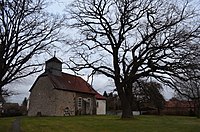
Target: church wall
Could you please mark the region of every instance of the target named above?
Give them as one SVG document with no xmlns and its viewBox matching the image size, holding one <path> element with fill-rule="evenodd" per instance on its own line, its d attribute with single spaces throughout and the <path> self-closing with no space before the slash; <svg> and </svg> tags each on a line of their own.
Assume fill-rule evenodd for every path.
<svg viewBox="0 0 200 132">
<path fill-rule="evenodd" d="M 75 96 L 76 96 L 75 92 L 66 91 L 60 90 L 55 90 L 56 99 L 55 97 L 56 116 L 64 116 L 65 113 L 67 115 L 65 116 L 71 115 L 75 115 Z M 68 112 L 65 112 L 65 109 L 68 109 Z"/>
<path fill-rule="evenodd" d="M 35 116 L 39 115 L 46 116 L 53 116 L 57 115 L 55 113 L 56 108 L 55 107 L 55 96 L 52 84 L 51 83 L 47 76 L 43 76 L 45 77 L 40 77 L 37 81 L 32 89 L 29 99 L 29 103 L 28 116 Z"/>
<path fill-rule="evenodd" d="M 75 100 L 76 102 L 75 105 L 76 103 L 75 107 L 76 111 L 75 112 L 76 115 L 95 115 L 96 113 L 96 100 L 94 95 L 92 94 L 80 93 L 76 93 L 76 98 Z M 81 98 L 81 104 L 80 102 L 79 98 L 80 100 Z"/>
</svg>

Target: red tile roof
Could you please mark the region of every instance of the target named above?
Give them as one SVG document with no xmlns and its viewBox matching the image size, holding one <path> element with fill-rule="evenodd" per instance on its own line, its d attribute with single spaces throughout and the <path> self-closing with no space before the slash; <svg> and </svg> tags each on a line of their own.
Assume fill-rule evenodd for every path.
<svg viewBox="0 0 200 132">
<path fill-rule="evenodd" d="M 106 97 L 105 97 L 101 95 L 97 92 L 95 90 L 96 93 L 95 98 L 101 100 L 106 100 Z"/>
<path fill-rule="evenodd" d="M 96 93 L 88 83 L 80 77 L 73 75 L 68 74 L 66 73 L 62 73 L 62 76 L 57 76 L 50 74 L 48 74 L 48 76 L 50 79 L 55 88 L 59 90 L 73 91 L 78 92 L 93 94 L 97 94 Z"/>
</svg>

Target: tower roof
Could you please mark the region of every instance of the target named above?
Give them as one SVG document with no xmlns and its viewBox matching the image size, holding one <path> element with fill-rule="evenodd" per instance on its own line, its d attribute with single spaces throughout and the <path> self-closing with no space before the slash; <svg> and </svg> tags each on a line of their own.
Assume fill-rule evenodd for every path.
<svg viewBox="0 0 200 132">
<path fill-rule="evenodd" d="M 55 57 L 53 57 L 50 59 L 46 61 L 46 63 L 50 62 L 54 62 L 61 63 L 62 65 L 62 63 L 59 59 L 54 56 Z"/>
</svg>

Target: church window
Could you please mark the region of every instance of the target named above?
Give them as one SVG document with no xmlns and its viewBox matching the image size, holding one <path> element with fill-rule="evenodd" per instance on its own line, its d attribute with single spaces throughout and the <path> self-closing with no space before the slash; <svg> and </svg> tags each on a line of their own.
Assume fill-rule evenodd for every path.
<svg viewBox="0 0 200 132">
<path fill-rule="evenodd" d="M 79 97 L 78 100 L 78 108 L 82 108 L 82 97 Z"/>
</svg>

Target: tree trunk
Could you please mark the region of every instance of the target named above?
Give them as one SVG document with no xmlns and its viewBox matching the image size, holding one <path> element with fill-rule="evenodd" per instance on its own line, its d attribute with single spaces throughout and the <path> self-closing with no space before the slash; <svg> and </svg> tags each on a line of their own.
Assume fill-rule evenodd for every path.
<svg viewBox="0 0 200 132">
<path fill-rule="evenodd" d="M 124 91 L 122 87 L 120 88 L 116 88 L 118 89 L 118 93 L 121 101 L 122 111 L 122 116 L 121 117 L 122 119 L 133 118 L 132 108 L 131 107 L 131 103 L 132 103 L 130 99 L 129 94 L 128 95 L 125 93 L 125 89 Z"/>
<path fill-rule="evenodd" d="M 157 114 L 160 115 L 161 115 L 160 110 L 159 106 L 158 108 L 157 106 Z"/>
<path fill-rule="evenodd" d="M 198 118 L 200 118 L 200 108 L 198 108 L 197 117 Z"/>
<path fill-rule="evenodd" d="M 133 118 L 133 115 L 130 103 L 126 98 L 122 98 L 121 100 L 122 106 L 122 114 L 121 118 L 124 119 L 129 118 Z"/>
<path fill-rule="evenodd" d="M 197 118 L 200 118 L 200 101 L 198 99 L 197 106 L 197 112 L 196 115 L 197 113 Z"/>
</svg>

